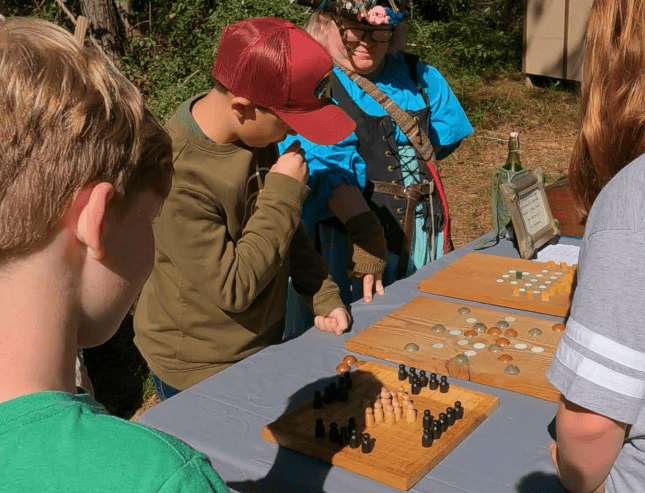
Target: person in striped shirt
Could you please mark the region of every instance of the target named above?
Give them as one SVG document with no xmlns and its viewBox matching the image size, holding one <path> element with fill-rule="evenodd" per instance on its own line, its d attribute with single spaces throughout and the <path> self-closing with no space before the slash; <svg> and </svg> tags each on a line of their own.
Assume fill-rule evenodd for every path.
<svg viewBox="0 0 645 493">
<path fill-rule="evenodd" d="M 645 79 L 645 0 L 594 0 L 589 19 L 582 90 L 582 123 L 569 170 L 570 187 L 580 209 L 588 219 L 579 255 L 578 280 L 566 329 L 546 377 L 562 392 L 556 417 L 556 442 L 551 443 L 550 451 L 562 484 L 568 491 L 602 493 L 645 491 L 645 413 L 643 409 L 645 394 L 645 266 L 641 258 L 645 249 Z"/>
</svg>

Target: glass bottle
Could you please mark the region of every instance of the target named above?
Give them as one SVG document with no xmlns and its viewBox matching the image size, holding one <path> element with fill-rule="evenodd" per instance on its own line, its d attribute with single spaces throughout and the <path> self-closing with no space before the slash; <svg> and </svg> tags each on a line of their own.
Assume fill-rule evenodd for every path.
<svg viewBox="0 0 645 493">
<path fill-rule="evenodd" d="M 508 154 L 504 169 L 515 172 L 521 171 L 523 169 L 520 160 L 519 150 L 520 146 L 519 139 L 519 132 L 511 132 L 509 137 L 508 148 Z"/>
</svg>

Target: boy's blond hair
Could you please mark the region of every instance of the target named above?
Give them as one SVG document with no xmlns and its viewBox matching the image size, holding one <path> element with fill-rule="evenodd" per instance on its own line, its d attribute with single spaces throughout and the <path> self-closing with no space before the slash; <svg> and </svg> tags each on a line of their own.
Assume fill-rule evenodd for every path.
<svg viewBox="0 0 645 493">
<path fill-rule="evenodd" d="M 172 151 L 170 139 L 147 108 L 139 91 L 107 60 L 96 51 L 81 46 L 68 31 L 44 20 L 33 18 L 5 18 L 0 16 L 0 260 L 10 255 L 28 251 L 47 239 L 63 218 L 77 192 L 84 187 L 103 182 L 113 183 L 119 198 L 128 198 L 134 193 L 151 187 L 164 196 L 169 192 L 172 176 Z"/>
</svg>

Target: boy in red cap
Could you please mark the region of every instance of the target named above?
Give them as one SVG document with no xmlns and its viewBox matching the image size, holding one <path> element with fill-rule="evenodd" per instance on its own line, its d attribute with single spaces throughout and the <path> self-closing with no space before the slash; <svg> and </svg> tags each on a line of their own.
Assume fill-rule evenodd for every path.
<svg viewBox="0 0 645 493">
<path fill-rule="evenodd" d="M 333 65 L 331 57 L 312 37 L 296 26 L 282 19 L 259 18 L 246 20 L 227 27 L 222 34 L 213 72 L 214 88 L 183 103 L 166 125 L 173 140 L 174 184 L 155 225 L 156 257 L 153 273 L 143 289 L 134 318 L 135 342 L 151 369 L 156 390 L 161 400 L 201 381 L 282 338 L 289 276 L 297 290 L 307 298 L 319 330 L 340 334 L 348 328 L 350 318 L 321 260 L 300 224 L 301 206 L 307 194 L 308 168 L 297 142 L 278 157 L 276 143 L 296 132 L 322 145 L 342 140 L 355 130 L 355 123 L 328 98 L 329 75 Z"/>
</svg>

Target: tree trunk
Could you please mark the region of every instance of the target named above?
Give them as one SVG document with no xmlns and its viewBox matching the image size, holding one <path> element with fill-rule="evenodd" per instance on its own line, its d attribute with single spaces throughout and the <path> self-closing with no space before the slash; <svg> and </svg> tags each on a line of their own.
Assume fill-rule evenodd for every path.
<svg viewBox="0 0 645 493">
<path fill-rule="evenodd" d="M 101 46 L 107 56 L 115 62 L 123 55 L 123 48 L 119 32 L 119 28 L 118 17 L 116 7 L 112 0 L 80 0 L 82 14 L 88 18 L 92 34 Z"/>
<path fill-rule="evenodd" d="M 132 4 L 132 0 L 115 0 L 116 10 L 122 25 L 124 28 L 127 39 L 137 38 L 141 37 L 141 33 L 137 27 L 132 25 L 131 21 L 130 21 L 133 14 Z"/>
</svg>

